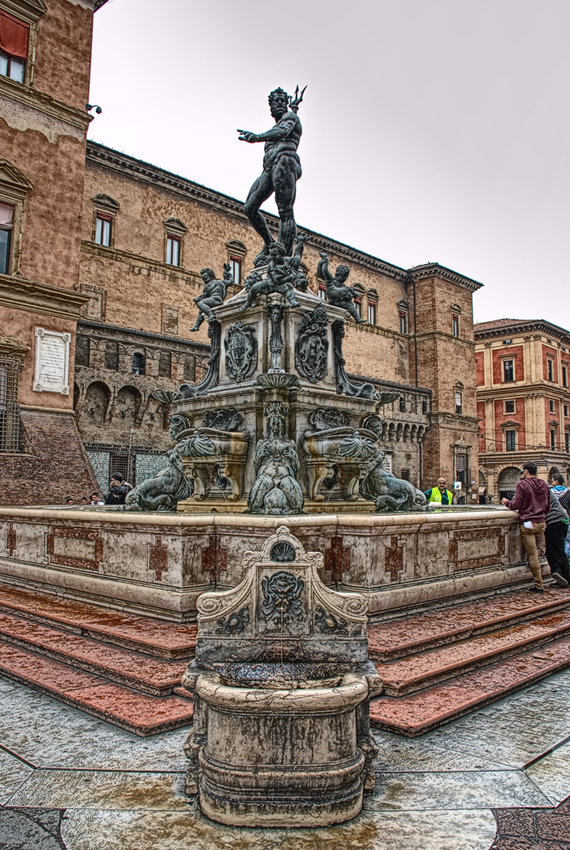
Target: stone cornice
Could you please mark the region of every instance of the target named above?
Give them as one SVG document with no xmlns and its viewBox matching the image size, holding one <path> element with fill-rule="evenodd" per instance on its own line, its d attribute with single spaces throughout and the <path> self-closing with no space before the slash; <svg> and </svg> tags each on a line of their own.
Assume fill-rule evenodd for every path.
<svg viewBox="0 0 570 850">
<path fill-rule="evenodd" d="M 463 427 L 470 427 L 477 428 L 479 420 L 477 417 L 473 417 L 463 414 L 455 414 L 449 411 L 433 410 L 429 412 L 433 423 L 437 422 L 441 424 L 444 420 L 447 424 L 453 423 Z"/>
<path fill-rule="evenodd" d="M 474 350 L 475 348 L 475 342 L 458 337 L 455 337 L 451 334 L 437 330 L 429 331 L 417 334 L 415 338 L 418 342 L 435 338 L 444 341 L 449 341 Z"/>
<path fill-rule="evenodd" d="M 491 339 L 495 337 L 500 338 L 510 335 L 514 337 L 531 332 L 539 331 L 548 336 L 555 337 L 570 347 L 570 332 L 558 326 L 552 324 L 544 320 L 530 320 L 526 322 L 509 323 L 507 319 L 504 325 L 494 327 L 485 329 L 478 329 L 478 324 L 474 324 L 475 340 Z"/>
<path fill-rule="evenodd" d="M 0 76 L 0 95 L 43 113 L 44 114 L 80 129 L 85 134 L 92 118 L 86 111 L 66 104 L 32 87 L 16 82 L 5 76 Z"/>
<path fill-rule="evenodd" d="M 201 349 L 205 354 L 211 350 L 209 344 L 185 338 L 134 329 L 123 326 L 118 326 L 110 324 L 97 322 L 81 318 L 78 322 L 78 332 L 83 328 L 99 331 L 102 338 L 109 332 L 136 337 L 138 339 L 160 340 L 186 348 L 190 347 Z"/>
<path fill-rule="evenodd" d="M 412 280 L 417 281 L 431 277 L 436 277 L 447 281 L 467 289 L 472 293 L 483 287 L 483 284 L 460 274 L 446 267 L 441 266 L 437 263 L 429 263 L 411 268 L 408 273 Z"/>
<path fill-rule="evenodd" d="M 111 170 L 151 185 L 158 185 L 183 197 L 237 217 L 248 225 L 248 220 L 243 211 L 243 202 L 152 165 L 88 140 L 87 147 L 87 164 L 103 166 Z M 405 298 L 408 272 L 404 269 L 385 262 L 373 256 L 303 227 L 299 227 L 299 232 L 308 237 L 309 244 L 313 247 L 358 264 L 370 270 L 397 280 Z M 271 229 L 277 229 L 279 222 L 277 217 L 264 211 L 265 216 Z"/>
<path fill-rule="evenodd" d="M 89 296 L 77 291 L 40 283 L 16 276 L 0 275 L 0 304 L 25 311 L 41 313 L 75 320 L 79 318 L 81 307 L 89 300 Z"/>
<path fill-rule="evenodd" d="M 0 0 L 0 9 L 28 23 L 34 23 L 38 21 L 40 17 L 47 12 L 47 8 L 45 0 Z"/>
</svg>

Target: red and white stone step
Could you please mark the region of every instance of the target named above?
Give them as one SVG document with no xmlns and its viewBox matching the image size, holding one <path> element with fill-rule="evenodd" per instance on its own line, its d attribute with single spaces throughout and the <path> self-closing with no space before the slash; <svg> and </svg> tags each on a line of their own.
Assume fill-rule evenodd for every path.
<svg viewBox="0 0 570 850">
<path fill-rule="evenodd" d="M 371 702 L 370 714 L 372 725 L 413 738 L 570 666 L 570 590 L 546 589 L 542 596 L 517 591 L 369 626 L 369 652 L 384 682 L 384 693 Z M 180 677 L 194 652 L 197 630 L 196 625 L 170 623 L 7 585 L 0 585 L 0 673 L 143 737 L 192 723 L 191 695 L 180 687 Z"/>
</svg>

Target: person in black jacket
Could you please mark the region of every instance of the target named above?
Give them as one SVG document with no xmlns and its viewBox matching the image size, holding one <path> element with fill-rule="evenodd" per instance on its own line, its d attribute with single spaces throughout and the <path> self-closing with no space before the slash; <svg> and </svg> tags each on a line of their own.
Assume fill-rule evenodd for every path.
<svg viewBox="0 0 570 850">
<path fill-rule="evenodd" d="M 113 473 L 110 480 L 110 491 L 106 498 L 105 503 L 107 505 L 120 505 L 125 504 L 126 496 L 132 488 L 128 483 L 124 481 L 123 476 L 119 473 Z"/>
</svg>

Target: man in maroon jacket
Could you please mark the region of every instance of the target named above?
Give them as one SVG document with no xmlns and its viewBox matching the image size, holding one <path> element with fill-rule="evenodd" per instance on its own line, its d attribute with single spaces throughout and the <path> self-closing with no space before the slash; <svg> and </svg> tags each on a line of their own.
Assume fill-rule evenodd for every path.
<svg viewBox="0 0 570 850">
<path fill-rule="evenodd" d="M 538 553 L 537 536 L 546 529 L 545 519 L 550 507 L 550 492 L 547 483 L 537 478 L 537 466 L 533 461 L 528 461 L 523 464 L 522 471 L 522 477 L 517 485 L 514 498 L 510 500 L 503 498 L 501 503 L 508 508 L 519 513 L 521 539 L 527 554 L 530 569 L 534 578 L 535 586 L 530 590 L 543 594 L 543 584 Z"/>
</svg>

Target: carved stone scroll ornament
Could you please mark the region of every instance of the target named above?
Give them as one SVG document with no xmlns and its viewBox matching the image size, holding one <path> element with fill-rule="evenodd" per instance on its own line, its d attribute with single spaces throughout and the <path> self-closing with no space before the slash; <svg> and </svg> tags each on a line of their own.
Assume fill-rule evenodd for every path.
<svg viewBox="0 0 570 850">
<path fill-rule="evenodd" d="M 218 429 L 229 432 L 238 430 L 243 422 L 244 416 L 234 408 L 208 411 L 204 416 L 203 422 L 205 427 L 214 429 Z"/>
<path fill-rule="evenodd" d="M 300 374 L 312 383 L 317 383 L 323 379 L 326 373 L 327 367 L 329 342 L 327 336 L 327 327 L 328 321 L 326 309 L 319 305 L 312 313 L 305 315 L 301 323 L 295 346 L 295 365 Z"/>
<path fill-rule="evenodd" d="M 337 320 L 332 324 L 333 346 L 337 389 L 337 393 L 341 394 L 344 392 L 347 396 L 371 399 L 375 398 L 375 393 L 373 385 L 369 383 L 364 383 L 360 385 L 353 384 L 349 379 L 346 373 L 345 366 L 346 362 L 342 354 L 342 343 L 345 333 L 345 326 L 343 320 Z"/>
<path fill-rule="evenodd" d="M 239 321 L 231 324 L 224 339 L 226 372 L 229 378 L 239 384 L 251 376 L 257 367 L 258 353 L 258 345 L 255 336 L 255 328 L 251 325 L 245 325 Z"/>
<path fill-rule="evenodd" d="M 340 410 L 332 409 L 319 408 L 310 414 L 308 418 L 311 425 L 318 430 L 326 430 L 339 427 L 348 427 L 350 420 L 348 414 Z"/>
<path fill-rule="evenodd" d="M 287 419 L 290 407 L 279 402 L 271 402 L 263 411 L 267 418 L 266 437 L 257 444 L 254 462 L 254 469 L 256 473 L 256 479 L 249 495 L 248 508 L 252 514 L 285 515 L 299 512 L 303 509 L 304 498 L 296 476 L 299 470 L 299 460 L 295 443 L 287 438 Z"/>
<path fill-rule="evenodd" d="M 211 347 L 211 353 L 208 363 L 208 372 L 199 385 L 181 384 L 176 395 L 178 399 L 192 398 L 203 395 L 215 387 L 219 382 L 219 371 L 221 351 L 221 326 L 220 322 L 216 320 L 209 321 L 208 331 Z"/>
</svg>

